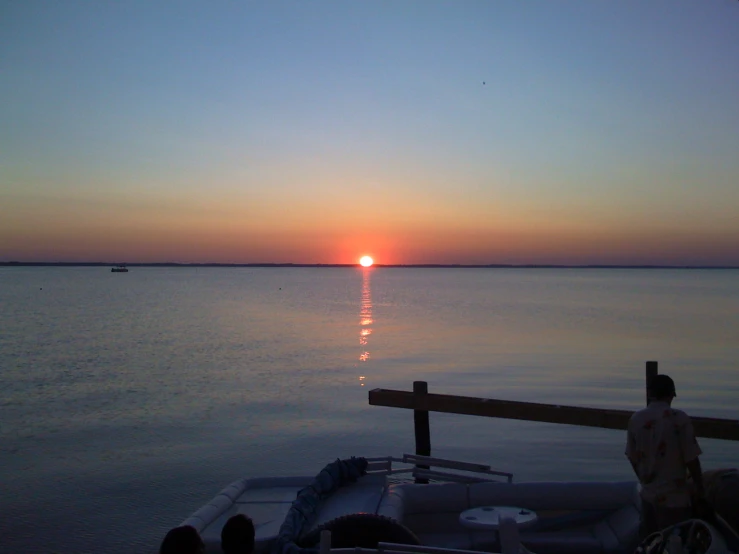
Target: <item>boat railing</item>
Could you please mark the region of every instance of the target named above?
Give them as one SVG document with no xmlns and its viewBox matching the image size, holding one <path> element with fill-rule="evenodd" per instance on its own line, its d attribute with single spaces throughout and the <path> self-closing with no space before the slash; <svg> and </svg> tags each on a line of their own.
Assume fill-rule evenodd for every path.
<svg viewBox="0 0 739 554">
<path fill-rule="evenodd" d="M 469 483 L 499 480 L 490 477 L 504 477 L 510 484 L 514 478 L 512 473 L 495 470 L 487 465 L 405 453 L 402 458 L 389 456 L 387 457 L 367 458 L 368 464 L 367 473 L 393 475 L 405 473 L 412 475 L 416 480 L 425 479 L 423 480 L 435 479 L 453 482 Z M 392 463 L 408 465 L 412 467 L 394 467 Z M 433 468 L 441 468 L 454 471 L 441 471 Z"/>
</svg>

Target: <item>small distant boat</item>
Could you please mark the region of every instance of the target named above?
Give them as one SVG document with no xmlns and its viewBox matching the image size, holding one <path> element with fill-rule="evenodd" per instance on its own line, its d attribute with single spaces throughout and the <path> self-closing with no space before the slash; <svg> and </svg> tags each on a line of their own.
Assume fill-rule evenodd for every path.
<svg viewBox="0 0 739 554">
<path fill-rule="evenodd" d="M 111 272 L 127 272 L 129 271 L 127 267 L 124 265 L 118 265 L 118 266 L 111 268 Z"/>
</svg>

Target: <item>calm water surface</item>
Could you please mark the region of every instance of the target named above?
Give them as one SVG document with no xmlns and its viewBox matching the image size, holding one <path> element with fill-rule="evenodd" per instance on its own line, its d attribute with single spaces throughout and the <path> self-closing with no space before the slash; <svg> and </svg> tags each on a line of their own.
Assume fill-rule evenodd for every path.
<svg viewBox="0 0 739 554">
<path fill-rule="evenodd" d="M 163 535 L 231 481 L 246 475 L 313 474 L 338 456 L 399 454 L 414 449 L 411 412 L 368 406 L 367 391 L 377 387 L 410 390 L 413 380 L 428 380 L 431 392 L 635 410 L 644 403 L 644 362 L 653 359 L 678 382 L 676 406 L 696 415 L 739 418 L 739 271 L 655 270 L 548 270 L 244 268 L 240 269 L 134 268 L 127 274 L 111 274 L 107 268 L 0 268 L 0 547 L 0 552 L 154 552 Z M 620 432 L 536 423 L 431 414 L 433 454 L 489 463 L 515 473 L 517 479 L 631 479 Z M 703 439 L 704 467 L 739 466 L 739 444 Z"/>
</svg>

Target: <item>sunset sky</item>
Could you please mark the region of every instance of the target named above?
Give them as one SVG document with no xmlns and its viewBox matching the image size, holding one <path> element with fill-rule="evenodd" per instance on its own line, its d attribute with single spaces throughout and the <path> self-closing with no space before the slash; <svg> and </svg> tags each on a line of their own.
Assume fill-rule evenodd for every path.
<svg viewBox="0 0 739 554">
<path fill-rule="evenodd" d="M 0 0 L 0 261 L 211 262 L 355 263 L 366 253 L 380 264 L 634 264 L 739 265 L 739 2 L 735 0 L 569 0 L 221 1 Z"/>
</svg>

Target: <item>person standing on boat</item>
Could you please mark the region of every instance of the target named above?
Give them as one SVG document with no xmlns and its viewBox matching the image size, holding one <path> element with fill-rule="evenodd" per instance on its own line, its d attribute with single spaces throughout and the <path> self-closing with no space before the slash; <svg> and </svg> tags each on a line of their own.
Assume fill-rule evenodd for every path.
<svg viewBox="0 0 739 554">
<path fill-rule="evenodd" d="M 704 498 L 704 489 L 699 456 L 702 451 L 696 439 L 690 418 L 685 412 L 671 408 L 671 404 L 676 395 L 674 382 L 668 375 L 660 374 L 652 378 L 648 391 L 650 400 L 647 407 L 634 413 L 630 419 L 627 433 L 626 454 L 641 485 L 642 511 L 642 532 L 643 536 L 676 524 L 692 517 L 691 507 L 693 499 Z M 695 487 L 690 487 L 687 479 L 689 473 Z"/>
</svg>

